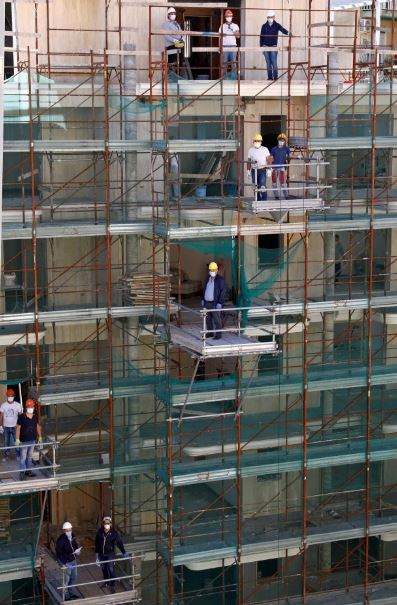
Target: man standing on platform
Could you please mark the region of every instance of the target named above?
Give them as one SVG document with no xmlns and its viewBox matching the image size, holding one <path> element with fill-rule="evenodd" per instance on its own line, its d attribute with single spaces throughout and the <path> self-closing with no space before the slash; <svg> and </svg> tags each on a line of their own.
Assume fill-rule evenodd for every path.
<svg viewBox="0 0 397 605">
<path fill-rule="evenodd" d="M 108 586 L 111 593 L 115 594 L 115 562 L 114 562 L 116 555 L 115 551 L 116 545 L 126 559 L 130 556 L 126 553 L 123 542 L 118 532 L 111 527 L 111 517 L 105 515 L 101 526 L 98 530 L 95 539 L 95 544 L 96 562 L 102 569 L 103 578 L 106 580 L 105 586 Z"/>
<path fill-rule="evenodd" d="M 4 442 L 5 448 L 13 448 L 8 450 L 4 448 L 3 457 L 3 462 L 6 462 L 7 458 L 14 452 L 16 452 L 15 448 L 11 447 L 15 445 L 16 435 L 16 428 L 18 417 L 23 411 L 21 403 L 15 401 L 15 393 L 13 389 L 10 388 L 6 390 L 7 401 L 1 404 L 0 409 L 0 433 L 4 433 Z"/>
<path fill-rule="evenodd" d="M 209 263 L 209 272 L 203 288 L 202 303 L 202 307 L 206 309 L 216 309 L 217 311 L 206 314 L 206 328 L 210 331 L 205 333 L 207 338 L 221 339 L 222 335 L 220 331 L 222 327 L 221 318 L 221 314 L 219 310 L 223 308 L 226 299 L 227 291 L 225 280 L 218 272 L 218 266 L 216 262 L 213 261 Z"/>
<path fill-rule="evenodd" d="M 267 21 L 262 26 L 260 34 L 260 46 L 267 50 L 263 52 L 266 62 L 267 68 L 268 80 L 278 80 L 278 70 L 277 59 L 278 51 L 270 49 L 277 48 L 278 42 L 278 36 L 279 32 L 287 36 L 289 32 L 284 27 L 275 20 L 275 12 L 271 9 L 267 14 Z"/>
<path fill-rule="evenodd" d="M 72 531 L 72 524 L 68 521 L 63 523 L 62 528 L 63 532 L 58 538 L 56 542 L 56 556 L 59 564 L 65 568 L 66 568 L 64 579 L 65 600 L 77 599 L 81 598 L 77 590 L 74 586 L 77 580 L 77 564 L 76 557 L 80 555 L 82 548 L 78 544 L 74 534 Z"/>
<path fill-rule="evenodd" d="M 176 20 L 176 9 L 173 7 L 169 7 L 167 13 L 167 21 L 162 25 L 162 29 L 168 31 L 169 33 L 165 35 L 165 49 L 166 51 L 169 69 L 174 72 L 177 71 L 178 61 L 180 66 L 182 62 L 184 47 L 184 43 L 182 35 L 182 30 L 179 24 Z"/>
<path fill-rule="evenodd" d="M 227 70 L 230 65 L 230 79 L 235 80 L 237 77 L 236 64 L 235 66 L 237 51 L 237 41 L 236 39 L 239 35 L 239 26 L 233 22 L 233 13 L 229 8 L 225 12 L 225 21 L 219 29 L 220 37 L 220 47 L 222 51 L 222 62 L 225 78 L 227 78 Z"/>
<path fill-rule="evenodd" d="M 290 149 L 287 145 L 287 138 L 284 133 L 280 133 L 277 138 L 278 144 L 271 149 L 270 152 L 273 159 L 272 166 L 272 188 L 274 193 L 275 199 L 288 199 L 288 192 L 286 183 L 287 175 L 287 162 L 290 156 Z"/>
<path fill-rule="evenodd" d="M 248 176 L 252 178 L 252 183 L 256 185 L 258 189 L 266 188 L 267 171 L 271 160 L 269 149 L 261 144 L 263 140 L 261 134 L 257 132 L 253 139 L 253 145 L 248 152 Z M 267 191 L 259 191 L 257 193 L 257 200 L 262 201 L 267 200 Z"/>
<path fill-rule="evenodd" d="M 26 411 L 18 416 L 16 431 L 16 445 L 20 446 L 20 456 L 19 460 L 20 472 L 20 479 L 24 480 L 26 476 L 33 477 L 36 475 L 31 471 L 33 453 L 36 443 L 42 443 L 41 428 L 38 419 L 35 413 L 35 402 L 31 399 L 27 399 L 25 406 Z"/>
</svg>

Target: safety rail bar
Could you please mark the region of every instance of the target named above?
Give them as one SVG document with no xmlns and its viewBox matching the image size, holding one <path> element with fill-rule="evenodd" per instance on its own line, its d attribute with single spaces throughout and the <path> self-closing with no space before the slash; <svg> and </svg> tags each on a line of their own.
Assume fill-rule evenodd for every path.
<svg viewBox="0 0 397 605">
<path fill-rule="evenodd" d="M 24 448 L 31 447 L 37 448 L 41 453 L 44 448 L 50 446 L 52 451 L 52 462 L 48 461 L 51 463 L 41 466 L 34 465 L 34 470 L 52 470 L 52 474 L 55 479 L 56 471 L 60 465 L 56 463 L 56 456 L 55 452 L 59 445 L 59 441 L 47 440 L 49 441 L 38 442 L 34 444 L 27 444 L 21 443 L 17 445 L 4 446 L 0 447 L 0 454 L 4 453 L 10 450 L 15 450 L 18 457 L 19 450 Z M 2 470 L 0 466 L 0 475 L 8 475 L 12 473 L 18 473 L 22 472 L 20 468 Z M 47 455 L 46 453 L 40 457 L 46 459 Z"/>
<path fill-rule="evenodd" d="M 101 567 L 102 564 L 109 563 L 113 563 L 128 562 L 130 566 L 130 573 L 112 578 L 111 581 L 131 580 L 132 590 L 135 590 L 135 580 L 139 579 L 140 575 L 135 570 L 135 561 L 140 558 L 133 554 L 123 557 L 117 557 L 113 559 L 107 559 L 104 561 L 76 564 L 77 575 L 79 570 L 86 569 L 91 569 L 94 567 Z M 60 566 L 62 573 L 62 585 L 55 587 L 61 592 L 63 601 L 65 600 L 66 592 L 71 588 L 79 588 L 87 586 L 98 585 L 100 586 L 110 581 L 107 579 L 92 580 L 85 582 L 79 582 L 72 584 L 66 584 L 66 575 L 68 571 L 68 567 L 65 564 Z"/>
</svg>

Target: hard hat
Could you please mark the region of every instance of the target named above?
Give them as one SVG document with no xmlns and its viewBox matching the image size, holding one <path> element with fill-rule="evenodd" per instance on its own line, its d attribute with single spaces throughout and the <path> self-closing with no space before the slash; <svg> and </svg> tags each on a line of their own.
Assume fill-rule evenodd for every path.
<svg viewBox="0 0 397 605">
<path fill-rule="evenodd" d="M 209 270 L 212 271 L 216 271 L 218 270 L 218 266 L 216 262 L 213 261 L 209 263 Z"/>
<path fill-rule="evenodd" d="M 67 521 L 63 523 L 62 529 L 65 530 L 71 530 L 72 528 L 72 524 L 69 522 Z"/>
<path fill-rule="evenodd" d="M 262 135 L 259 133 L 258 133 L 254 135 L 253 140 L 253 141 L 257 141 L 262 142 L 263 140 Z"/>
<path fill-rule="evenodd" d="M 225 12 L 225 16 L 233 16 L 233 14 L 232 10 L 228 9 Z"/>
<path fill-rule="evenodd" d="M 170 7 L 167 11 L 167 15 L 172 14 L 172 13 L 176 14 L 176 9 L 174 7 Z"/>
<path fill-rule="evenodd" d="M 11 388 L 8 388 L 6 391 L 6 395 L 7 397 L 11 397 L 15 395 L 15 391 Z"/>
<path fill-rule="evenodd" d="M 271 18 L 275 17 L 275 11 L 273 10 L 269 10 L 267 14 L 267 17 L 271 17 Z"/>
<path fill-rule="evenodd" d="M 35 401 L 32 399 L 27 399 L 25 403 L 25 407 L 27 408 L 28 407 L 35 407 Z"/>
<path fill-rule="evenodd" d="M 280 133 L 277 138 L 277 140 L 287 140 L 287 137 L 285 133 Z"/>
<path fill-rule="evenodd" d="M 111 523 L 112 520 L 110 516 L 104 516 L 103 518 L 103 522 L 106 522 L 107 521 Z"/>
</svg>

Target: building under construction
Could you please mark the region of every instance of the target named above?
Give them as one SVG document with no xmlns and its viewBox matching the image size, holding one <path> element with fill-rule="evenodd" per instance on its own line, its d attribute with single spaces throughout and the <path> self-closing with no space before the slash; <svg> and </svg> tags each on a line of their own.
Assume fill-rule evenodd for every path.
<svg viewBox="0 0 397 605">
<path fill-rule="evenodd" d="M 68 599 L 67 572 L 55 557 L 55 542 L 67 520 L 83 549 L 77 560 L 76 592 L 86 604 L 201 605 L 391 605 L 397 603 L 397 421 L 397 200 L 396 72 L 397 0 L 279 0 L 263 5 L 256 0 L 224 2 L 179 2 L 174 6 L 185 48 L 171 68 L 165 42 L 168 3 L 151 0 L 14 0 L 2 3 L 4 80 L 0 94 L 2 146 L 0 370 L 1 396 L 11 387 L 21 403 L 34 399 L 44 441 L 33 451 L 34 476 L 20 480 L 18 460 L 13 454 L 0 463 L 0 605 L 61 603 Z M 291 151 L 281 192 L 269 177 L 259 188 L 247 174 L 248 151 L 257 132 L 269 150 L 283 131 Z M 129 555 L 116 561 L 116 593 L 110 593 L 95 558 L 94 537 L 104 515 L 110 514 Z M 278 36 L 278 80 L 268 80 L 259 34 L 269 9 L 288 34 Z M 228 285 L 223 309 L 202 308 L 203 286 L 212 260 Z M 234 59 L 227 65 L 219 31 L 229 7 L 241 33 Z M 217 338 L 210 338 L 208 323 L 217 311 L 220 317 Z"/>
</svg>

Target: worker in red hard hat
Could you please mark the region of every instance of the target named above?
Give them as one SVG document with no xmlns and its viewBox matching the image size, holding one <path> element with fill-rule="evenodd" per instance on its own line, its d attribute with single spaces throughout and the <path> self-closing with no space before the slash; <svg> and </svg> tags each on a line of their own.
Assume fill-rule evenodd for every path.
<svg viewBox="0 0 397 605">
<path fill-rule="evenodd" d="M 20 446 L 20 479 L 23 480 L 27 477 L 34 477 L 35 475 L 31 470 L 33 453 L 36 443 L 42 443 L 42 433 L 40 424 L 36 414 L 35 413 L 35 403 L 33 399 L 28 399 L 25 404 L 25 412 L 24 412 L 18 416 L 16 431 L 16 445 Z"/>
<path fill-rule="evenodd" d="M 12 455 L 17 450 L 12 446 L 15 446 L 16 434 L 16 427 L 19 414 L 23 411 L 22 405 L 17 401 L 15 401 L 15 391 L 11 388 L 6 389 L 6 401 L 0 405 L 0 434 L 4 434 L 3 462 L 6 462 L 8 457 Z"/>
<path fill-rule="evenodd" d="M 222 61 L 223 72 L 226 78 L 228 78 L 228 67 L 230 67 L 230 79 L 236 79 L 237 75 L 236 66 L 237 44 L 237 39 L 240 35 L 239 26 L 233 22 L 233 12 L 229 9 L 227 9 L 224 14 L 224 22 L 219 29 L 220 39 L 220 49 Z"/>
</svg>

